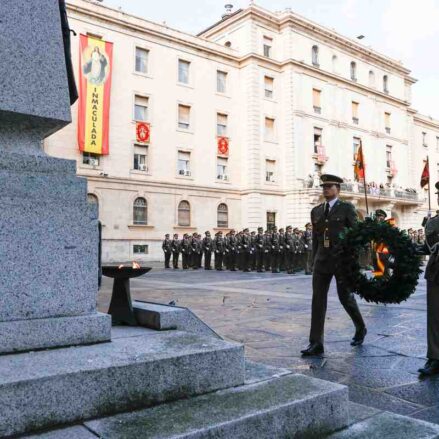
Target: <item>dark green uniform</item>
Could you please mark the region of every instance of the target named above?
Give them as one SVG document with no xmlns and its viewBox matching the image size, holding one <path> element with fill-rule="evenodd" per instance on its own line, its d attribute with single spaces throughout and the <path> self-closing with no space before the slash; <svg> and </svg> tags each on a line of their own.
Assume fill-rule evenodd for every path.
<svg viewBox="0 0 439 439">
<path fill-rule="evenodd" d="M 336 251 L 340 233 L 347 227 L 351 227 L 357 222 L 357 216 L 354 206 L 348 202 L 337 200 L 326 216 L 326 202 L 319 205 L 311 210 L 311 220 L 313 228 L 313 260 L 314 264 L 313 281 L 312 316 L 310 336 L 310 343 L 318 343 L 323 345 L 324 337 L 324 327 L 327 305 L 327 296 L 332 277 L 336 278 L 338 296 L 341 303 L 351 318 L 357 330 L 365 327 L 363 319 L 353 294 L 343 285 L 342 274 L 343 267 L 337 265 Z"/>
<path fill-rule="evenodd" d="M 171 243 L 172 258 L 173 262 L 173 268 L 175 269 L 179 269 L 178 264 L 179 256 L 181 249 L 181 243 L 179 239 L 178 240 L 178 235 L 174 235 L 174 237 Z"/>
<path fill-rule="evenodd" d="M 171 245 L 171 240 L 169 239 L 169 235 L 166 235 L 166 236 L 163 242 L 162 243 L 162 249 L 164 253 L 165 259 L 165 263 L 164 261 L 165 268 L 170 268 L 170 260 L 172 252 Z"/>
</svg>

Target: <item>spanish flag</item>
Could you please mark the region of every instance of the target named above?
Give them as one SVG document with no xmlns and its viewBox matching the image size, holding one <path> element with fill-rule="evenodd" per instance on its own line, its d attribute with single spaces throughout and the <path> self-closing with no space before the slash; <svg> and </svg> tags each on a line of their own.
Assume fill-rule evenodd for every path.
<svg viewBox="0 0 439 439">
<path fill-rule="evenodd" d="M 103 155 L 109 154 L 109 119 L 112 65 L 112 58 L 113 44 L 88 35 L 80 35 L 79 80 L 78 131 L 78 143 L 80 151 Z"/>
<path fill-rule="evenodd" d="M 428 156 L 422 173 L 420 182 L 421 188 L 422 188 L 428 184 L 429 184 L 430 177 L 429 172 L 429 161 Z"/>
<path fill-rule="evenodd" d="M 360 140 L 360 145 L 357 151 L 354 168 L 354 172 L 356 180 L 359 181 L 364 179 L 365 175 L 365 165 L 364 158 L 361 141 Z"/>
</svg>

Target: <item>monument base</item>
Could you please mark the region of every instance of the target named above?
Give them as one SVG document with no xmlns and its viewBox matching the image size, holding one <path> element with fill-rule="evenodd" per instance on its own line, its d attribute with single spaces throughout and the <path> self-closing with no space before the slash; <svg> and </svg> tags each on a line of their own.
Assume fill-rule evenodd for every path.
<svg viewBox="0 0 439 439">
<path fill-rule="evenodd" d="M 69 346 L 106 342 L 111 340 L 111 316 L 100 313 L 89 314 L 89 315 L 36 319 L 0 322 L 0 354 L 36 350 L 46 348 Z"/>
</svg>

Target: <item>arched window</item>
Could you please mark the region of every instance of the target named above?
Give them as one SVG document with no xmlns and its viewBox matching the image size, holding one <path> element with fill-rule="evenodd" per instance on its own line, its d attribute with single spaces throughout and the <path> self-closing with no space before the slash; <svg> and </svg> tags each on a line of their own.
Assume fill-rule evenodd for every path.
<svg viewBox="0 0 439 439">
<path fill-rule="evenodd" d="M 383 90 L 386 94 L 387 93 L 389 92 L 388 83 L 388 77 L 389 76 L 385 75 L 383 77 Z"/>
<path fill-rule="evenodd" d="M 332 69 L 333 73 L 338 73 L 338 59 L 337 55 L 333 55 L 332 58 Z"/>
<path fill-rule="evenodd" d="M 220 228 L 228 228 L 228 208 L 226 204 L 223 203 L 219 204 L 219 205 L 217 209 L 217 227 Z"/>
<path fill-rule="evenodd" d="M 371 69 L 369 72 L 369 86 L 371 87 L 375 87 L 375 75 L 373 71 Z"/>
<path fill-rule="evenodd" d="M 143 198 L 139 197 L 134 201 L 133 208 L 133 224 L 147 225 L 147 201 Z"/>
<path fill-rule="evenodd" d="M 314 45 L 312 48 L 312 64 L 317 67 L 319 66 L 319 50 L 318 46 Z"/>
<path fill-rule="evenodd" d="M 350 67 L 350 74 L 351 80 L 356 81 L 357 79 L 357 67 L 355 62 L 351 62 Z"/>
<path fill-rule="evenodd" d="M 178 225 L 181 226 L 190 226 L 190 219 L 191 214 L 190 209 L 190 205 L 188 201 L 183 200 L 179 203 L 178 208 Z"/>
<path fill-rule="evenodd" d="M 87 195 L 87 202 L 91 205 L 92 205 L 96 206 L 97 214 L 99 218 L 99 202 L 97 196 L 93 194 L 89 193 Z"/>
</svg>

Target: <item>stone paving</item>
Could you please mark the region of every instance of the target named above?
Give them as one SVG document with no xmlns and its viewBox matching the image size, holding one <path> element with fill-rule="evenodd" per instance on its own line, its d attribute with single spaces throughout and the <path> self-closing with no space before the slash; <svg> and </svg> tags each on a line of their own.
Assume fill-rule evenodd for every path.
<svg viewBox="0 0 439 439">
<path fill-rule="evenodd" d="M 300 350 L 307 345 L 310 320 L 311 290 L 311 276 L 264 273 L 221 272 L 198 270 L 166 270 L 156 267 L 148 274 L 131 281 L 132 296 L 136 299 L 162 303 L 168 303 L 174 301 L 176 305 L 188 307 L 223 337 L 244 343 L 247 358 L 270 365 L 288 368 L 296 372 L 348 385 L 351 401 L 432 422 L 439 423 L 439 378 L 420 380 L 416 369 L 425 363 L 426 341 L 426 283 L 422 278 L 416 292 L 408 301 L 398 305 L 387 306 L 370 304 L 359 300 L 360 307 L 368 327 L 368 335 L 362 347 L 351 347 L 349 343 L 354 331 L 353 325 L 337 299 L 334 282 L 330 289 L 326 327 L 325 354 L 323 358 L 301 359 Z M 99 297 L 99 309 L 104 312 L 108 309 L 111 292 L 112 279 L 105 279 Z"/>
</svg>

